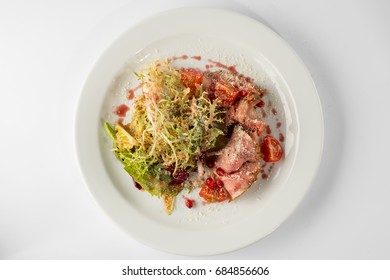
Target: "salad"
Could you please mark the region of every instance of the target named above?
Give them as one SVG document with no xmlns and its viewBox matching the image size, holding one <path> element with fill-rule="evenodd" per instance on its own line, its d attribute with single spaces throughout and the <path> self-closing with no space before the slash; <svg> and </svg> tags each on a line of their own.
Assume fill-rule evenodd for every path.
<svg viewBox="0 0 390 280">
<path fill-rule="evenodd" d="M 130 119 L 129 123 L 118 122 L 113 125 L 105 122 L 105 128 L 113 142 L 113 151 L 118 160 L 123 163 L 124 169 L 133 179 L 136 187 L 162 199 L 167 213 L 171 214 L 174 208 L 175 199 L 184 189 L 198 192 L 200 197 L 207 203 L 215 203 L 234 200 L 246 191 L 257 178 L 264 162 L 276 162 L 283 158 L 283 150 L 279 141 L 271 135 L 262 136 L 266 126 L 262 120 L 258 109 L 265 105 L 262 98 L 267 92 L 255 85 L 253 80 L 234 71 L 204 71 L 192 68 L 174 68 L 167 58 L 166 61 L 157 60 L 136 75 L 140 84 L 141 93 L 136 96 L 133 105 L 130 109 Z M 185 202 L 190 209 L 194 204 L 190 201 Z"/>
</svg>

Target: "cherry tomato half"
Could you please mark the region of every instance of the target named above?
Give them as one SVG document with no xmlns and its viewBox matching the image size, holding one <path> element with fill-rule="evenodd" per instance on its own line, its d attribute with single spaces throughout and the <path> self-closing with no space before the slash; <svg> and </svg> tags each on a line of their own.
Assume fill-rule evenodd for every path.
<svg viewBox="0 0 390 280">
<path fill-rule="evenodd" d="M 222 187 L 217 186 L 216 184 L 212 186 L 207 185 L 205 184 L 201 189 L 199 193 L 200 196 L 208 202 L 212 203 L 215 202 L 221 202 L 227 199 L 228 197 L 226 190 Z"/>
<path fill-rule="evenodd" d="M 265 162 L 275 162 L 280 161 L 283 155 L 283 150 L 278 140 L 273 137 L 274 136 L 268 135 L 263 139 L 263 140 L 261 144 L 261 151 L 263 155 L 263 158 Z"/>
<path fill-rule="evenodd" d="M 222 103 L 227 105 L 232 104 L 234 103 L 239 96 L 239 91 L 238 91 L 232 87 L 230 85 L 218 82 L 215 85 L 215 91 L 214 93 L 216 98 L 220 98 L 219 99 Z"/>
<path fill-rule="evenodd" d="M 200 85 L 202 83 L 203 79 L 203 73 L 200 71 L 196 69 L 190 68 L 185 69 L 181 70 L 181 81 L 184 86 L 189 88 L 191 89 L 195 89 L 196 87 L 196 85 Z"/>
</svg>

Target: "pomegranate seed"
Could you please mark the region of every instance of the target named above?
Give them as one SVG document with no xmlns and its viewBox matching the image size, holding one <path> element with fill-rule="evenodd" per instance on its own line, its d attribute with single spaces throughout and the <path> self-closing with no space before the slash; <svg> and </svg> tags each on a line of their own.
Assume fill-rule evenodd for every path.
<svg viewBox="0 0 390 280">
<path fill-rule="evenodd" d="M 239 92 L 239 96 L 241 97 L 245 97 L 248 93 L 248 92 L 244 90 L 240 90 Z"/>
<path fill-rule="evenodd" d="M 225 185 L 224 184 L 222 180 L 216 180 L 216 185 L 221 188 Z"/>
<path fill-rule="evenodd" d="M 265 102 L 264 101 L 260 101 L 259 104 L 258 102 L 256 106 L 259 107 L 264 107 L 265 106 Z"/>
<path fill-rule="evenodd" d="M 207 167 L 211 168 L 215 167 L 213 166 L 215 165 L 213 160 L 207 160 L 206 163 Z"/>
<path fill-rule="evenodd" d="M 186 198 L 185 203 L 185 204 L 188 208 L 192 208 L 194 204 L 194 201 L 190 199 Z"/>
<path fill-rule="evenodd" d="M 216 171 L 219 176 L 223 176 L 225 173 L 225 171 L 221 168 L 217 168 L 217 170 Z"/>
<path fill-rule="evenodd" d="M 206 185 L 210 187 L 214 186 L 214 180 L 211 178 L 207 178 L 206 181 Z"/>
<path fill-rule="evenodd" d="M 175 175 L 173 175 L 173 170 L 170 176 L 174 178 L 169 183 L 170 186 L 176 185 L 179 185 L 183 183 L 189 177 L 189 173 L 185 170 L 184 169 L 180 169 L 178 170 L 177 170 Z"/>
<path fill-rule="evenodd" d="M 135 186 L 139 191 L 140 189 L 141 191 L 142 187 L 139 183 L 135 182 Z"/>
</svg>

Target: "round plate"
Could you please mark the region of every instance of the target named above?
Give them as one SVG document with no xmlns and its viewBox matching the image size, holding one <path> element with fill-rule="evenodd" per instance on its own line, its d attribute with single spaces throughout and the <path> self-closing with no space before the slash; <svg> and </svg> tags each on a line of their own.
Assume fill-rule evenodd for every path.
<svg viewBox="0 0 390 280">
<path fill-rule="evenodd" d="M 313 180 L 321 158 L 323 142 L 323 119 L 319 98 L 309 73 L 300 59 L 286 42 L 266 26 L 248 17 L 225 10 L 198 8 L 172 10 L 158 14 L 132 27 L 113 43 L 101 56 L 89 74 L 79 100 L 75 124 L 76 149 L 81 171 L 90 192 L 109 217 L 134 238 L 152 247 L 172 253 L 188 255 L 209 255 L 223 253 L 242 248 L 270 234 L 291 214 L 303 198 Z M 265 181 L 260 177 L 247 192 L 233 202 L 205 205 L 198 199 L 197 190 L 185 195 L 196 200 L 195 207 L 189 209 L 185 207 L 183 198 L 179 195 L 172 215 L 167 215 L 160 200 L 136 189 L 128 175 L 112 153 L 112 144 L 103 127 L 104 121 L 115 122 L 117 117 L 112 112 L 118 104 L 131 102 L 126 99 L 127 90 L 136 87 L 136 79 L 132 72 L 139 70 L 147 61 L 174 56 L 183 58 L 175 60 L 176 66 L 207 67 L 219 66 L 211 61 L 217 61 L 229 66 L 234 65 L 239 72 L 253 78 L 258 85 L 267 89 L 269 102 L 278 111 L 277 118 L 268 112 L 266 121 L 274 133 L 283 134 L 284 159 L 271 168 L 263 167 L 273 170 Z M 277 122 L 283 123 L 281 127 L 275 126 Z"/>
</svg>

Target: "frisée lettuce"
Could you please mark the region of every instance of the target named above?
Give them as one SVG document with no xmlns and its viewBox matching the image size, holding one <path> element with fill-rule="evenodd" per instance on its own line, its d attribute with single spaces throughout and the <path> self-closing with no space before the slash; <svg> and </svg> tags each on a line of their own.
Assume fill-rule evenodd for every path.
<svg viewBox="0 0 390 280">
<path fill-rule="evenodd" d="M 197 162 L 202 153 L 215 147 L 219 137 L 224 135 L 224 121 L 225 113 L 222 107 L 218 106 L 218 99 L 212 100 L 197 79 L 197 75 L 202 75 L 194 69 L 174 69 L 168 61 L 157 61 L 137 74 L 143 92 L 135 98 L 131 111 L 131 117 L 129 122 L 125 124 L 119 123 L 112 125 L 105 123 L 105 128 L 113 141 L 113 150 L 116 157 L 122 162 L 127 173 L 132 176 L 135 182 L 152 195 L 163 198 L 167 212 L 172 213 L 174 198 L 185 188 L 191 188 L 187 181 L 189 174 L 197 170 Z"/>
</svg>

